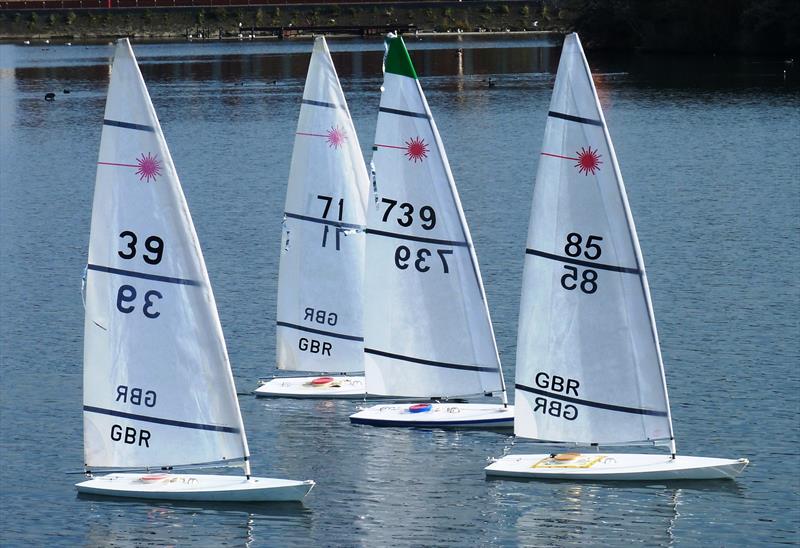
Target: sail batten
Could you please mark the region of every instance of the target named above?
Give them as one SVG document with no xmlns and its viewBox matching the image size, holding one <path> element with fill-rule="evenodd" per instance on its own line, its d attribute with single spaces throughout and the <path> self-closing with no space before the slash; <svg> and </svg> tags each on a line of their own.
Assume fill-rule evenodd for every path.
<svg viewBox="0 0 800 548">
<path fill-rule="evenodd" d="M 654 440 L 673 440 L 672 426 L 662 362 L 644 265 L 615 152 L 590 72 L 576 34 L 566 37 L 551 101 L 534 190 L 524 269 L 517 352 L 515 433 L 524 437 L 561 443 L 612 445 Z"/>
</svg>

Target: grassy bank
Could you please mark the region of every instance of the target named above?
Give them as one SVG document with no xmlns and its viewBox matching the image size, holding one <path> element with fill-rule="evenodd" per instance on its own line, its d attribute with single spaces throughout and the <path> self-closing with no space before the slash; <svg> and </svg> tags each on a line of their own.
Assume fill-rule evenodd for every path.
<svg viewBox="0 0 800 548">
<path fill-rule="evenodd" d="M 293 5 L 227 8 L 177 8 L 68 10 L 0 12 L 0 39 L 7 41 L 32 39 L 94 40 L 126 35 L 144 39 L 175 38 L 200 35 L 209 38 L 248 36 L 252 33 L 258 36 L 320 31 L 368 34 L 394 27 L 439 32 L 458 31 L 551 30 L 563 27 L 563 22 L 539 1 L 514 0 L 507 2 L 470 3 L 453 2 L 385 4 Z"/>
</svg>

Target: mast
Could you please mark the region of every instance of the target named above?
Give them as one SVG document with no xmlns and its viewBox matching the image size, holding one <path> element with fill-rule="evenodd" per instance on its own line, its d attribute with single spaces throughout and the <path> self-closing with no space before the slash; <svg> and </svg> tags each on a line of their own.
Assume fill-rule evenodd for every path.
<svg viewBox="0 0 800 548">
<path fill-rule="evenodd" d="M 621 199 L 623 203 L 629 230 L 630 242 L 634 249 L 637 264 L 641 273 L 640 278 L 642 286 L 642 290 L 646 303 L 654 345 L 656 350 L 666 407 L 667 419 L 669 426 L 670 449 L 673 459 L 677 454 L 676 443 L 674 432 L 663 360 L 652 302 L 643 256 L 623 179 L 613 144 L 599 99 L 594 81 L 581 43 L 576 34 L 574 34 L 576 43 L 581 55 L 588 80 L 592 89 L 592 93 L 602 127 L 610 153 L 610 159 L 615 173 Z"/>
<path fill-rule="evenodd" d="M 508 406 L 507 392 L 501 363 L 497 346 L 484 286 L 480 272 L 477 256 L 460 199 L 455 186 L 455 182 L 439 132 L 420 84 L 416 79 L 417 88 L 430 124 L 432 133 L 439 153 L 443 159 L 443 163 L 449 185 L 450 193 L 452 199 L 458 212 L 462 235 L 468 246 L 473 271 L 476 283 L 479 288 L 485 314 L 491 335 L 491 341 L 498 366 L 498 371 L 501 389 L 501 396 L 504 407 Z M 405 47 L 401 36 L 397 37 Z"/>
</svg>

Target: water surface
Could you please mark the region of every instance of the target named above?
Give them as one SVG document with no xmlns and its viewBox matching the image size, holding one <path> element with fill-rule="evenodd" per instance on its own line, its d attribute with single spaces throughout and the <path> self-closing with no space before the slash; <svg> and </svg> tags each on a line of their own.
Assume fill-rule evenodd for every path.
<svg viewBox="0 0 800 548">
<path fill-rule="evenodd" d="M 350 426 L 347 417 L 359 403 L 259 400 L 247 395 L 259 377 L 274 373 L 274 330 L 281 217 L 293 138 L 311 45 L 308 41 L 134 45 L 189 203 L 214 287 L 257 474 L 318 481 L 304 505 L 224 506 L 138 502 L 76 497 L 73 484 L 81 478 L 63 472 L 82 468 L 81 373 L 83 316 L 79 280 L 85 265 L 95 170 L 112 46 L 0 46 L 0 372 L 2 542 L 11 545 L 366 545 L 732 545 L 797 543 L 800 518 L 798 341 L 800 204 L 797 152 L 800 147 L 800 96 L 796 71 L 783 78 L 783 60 L 685 56 L 591 55 L 590 59 L 621 165 L 646 262 L 663 349 L 679 451 L 690 455 L 751 458 L 752 464 L 737 482 L 702 482 L 666 486 L 487 481 L 482 470 L 487 457 L 539 449 L 496 433 L 421 431 Z M 518 297 L 533 180 L 559 53 L 557 45 L 536 38 L 479 37 L 409 40 L 409 46 L 449 156 L 480 261 L 507 381 L 513 384 Z M 369 154 L 379 100 L 381 41 L 332 40 L 330 45 L 365 153 Z M 52 104 L 42 99 L 50 91 L 58 93 Z"/>
</svg>

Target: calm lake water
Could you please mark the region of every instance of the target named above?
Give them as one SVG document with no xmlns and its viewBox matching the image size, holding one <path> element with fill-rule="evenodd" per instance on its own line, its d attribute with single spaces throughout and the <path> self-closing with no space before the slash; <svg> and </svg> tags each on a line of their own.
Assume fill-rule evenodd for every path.
<svg viewBox="0 0 800 548">
<path fill-rule="evenodd" d="M 274 331 L 281 218 L 293 139 L 311 41 L 282 42 L 134 45 L 191 208 L 218 302 L 257 475 L 316 480 L 318 484 L 302 505 L 224 507 L 78 498 L 73 487 L 82 464 L 82 307 L 79 282 L 86 260 L 94 179 L 112 46 L 0 45 L 0 435 L 0 541 L 5 545 L 149 546 L 406 545 L 713 545 L 791 544 L 800 542 L 800 344 L 800 251 L 800 90 L 797 63 L 784 80 L 782 59 L 589 54 L 629 194 L 647 266 L 663 350 L 679 452 L 701 456 L 748 457 L 753 462 L 737 482 L 635 485 L 486 481 L 483 470 L 487 457 L 539 448 L 497 433 L 424 431 L 350 426 L 347 418 L 360 403 L 258 400 L 249 395 L 259 377 L 274 373 Z M 479 257 L 507 380 L 513 385 L 518 300 L 531 193 L 560 46 L 537 38 L 481 37 L 410 39 L 408 44 L 448 152 Z M 379 100 L 381 40 L 330 40 L 330 45 L 364 149 L 371 146 Z M 42 100 L 52 90 L 55 102 Z"/>
</svg>

